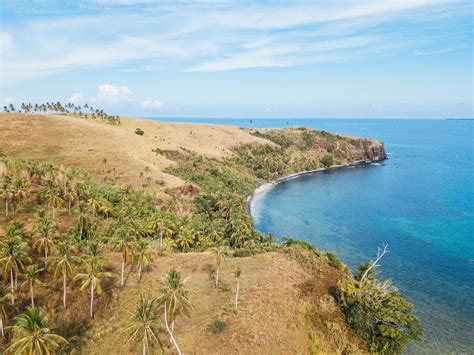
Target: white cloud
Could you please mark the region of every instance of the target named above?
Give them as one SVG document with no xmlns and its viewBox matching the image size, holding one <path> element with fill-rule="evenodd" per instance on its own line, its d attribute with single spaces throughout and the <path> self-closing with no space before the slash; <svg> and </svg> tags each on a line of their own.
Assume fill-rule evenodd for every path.
<svg viewBox="0 0 474 355">
<path fill-rule="evenodd" d="M 150 109 L 160 109 L 163 107 L 164 103 L 161 101 L 153 99 L 150 99 L 143 101 L 140 106 L 143 108 Z"/>
<path fill-rule="evenodd" d="M 2 102 L 2 106 L 8 105 L 12 103 L 14 103 L 14 99 L 10 97 L 3 97 Z"/>
<path fill-rule="evenodd" d="M 76 105 L 80 105 L 84 103 L 84 96 L 80 93 L 75 92 L 72 96 L 67 99 L 67 101 Z"/>
<path fill-rule="evenodd" d="M 97 96 L 93 98 L 93 101 L 98 102 L 115 105 L 124 103 L 129 101 L 133 93 L 128 87 L 124 86 L 120 86 L 113 84 L 106 83 L 98 86 L 98 92 Z"/>
</svg>

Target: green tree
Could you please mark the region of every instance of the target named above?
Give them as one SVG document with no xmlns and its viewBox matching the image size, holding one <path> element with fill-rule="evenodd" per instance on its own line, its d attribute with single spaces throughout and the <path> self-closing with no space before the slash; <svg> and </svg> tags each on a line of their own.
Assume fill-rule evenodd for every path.
<svg viewBox="0 0 474 355">
<path fill-rule="evenodd" d="M 54 270 L 54 276 L 57 280 L 61 275 L 63 279 L 63 307 L 66 308 L 67 302 L 67 278 L 73 279 L 75 267 L 79 264 L 80 258 L 74 255 L 75 249 L 69 241 L 63 241 L 57 245 L 55 256 L 54 254 L 49 260 L 49 264 Z"/>
<path fill-rule="evenodd" d="M 139 282 L 142 276 L 142 272 L 151 262 L 154 258 L 156 254 L 154 250 L 152 249 L 151 242 L 145 239 L 141 239 L 136 242 L 134 258 L 135 262 L 137 266 L 137 281 Z"/>
<path fill-rule="evenodd" d="M 127 226 L 121 225 L 115 231 L 114 238 L 112 239 L 112 243 L 115 249 L 121 253 L 121 277 L 120 281 L 121 287 L 125 287 L 125 277 L 124 279 L 125 272 L 125 268 L 126 264 L 129 260 L 132 254 L 132 252 L 136 246 L 135 242 L 128 232 Z"/>
<path fill-rule="evenodd" d="M 131 313 L 132 317 L 130 325 L 123 330 L 127 339 L 125 343 L 135 342 L 133 343 L 141 344 L 142 354 L 145 355 L 152 352 L 154 345 L 158 344 L 161 348 L 162 346 L 157 336 L 161 326 L 159 319 L 156 312 L 158 304 L 156 298 L 146 296 L 141 294 L 139 299 L 136 303 L 134 312 Z"/>
<path fill-rule="evenodd" d="M 49 252 L 53 247 L 55 243 L 54 237 L 57 229 L 57 227 L 53 219 L 48 216 L 44 210 L 40 210 L 37 215 L 37 220 L 34 226 L 33 231 L 36 238 L 35 242 L 33 243 L 33 247 L 40 251 L 44 251 L 44 260 L 46 266 Z"/>
<path fill-rule="evenodd" d="M 171 320 L 171 332 L 174 332 L 175 316 L 181 311 L 188 315 L 193 308 L 189 298 L 191 292 L 185 286 L 187 280 L 182 278 L 181 273 L 177 269 L 173 267 L 166 273 L 162 279 L 161 295 L 158 299 L 159 303 L 165 307 L 164 311 L 165 311 L 167 318 Z"/>
<path fill-rule="evenodd" d="M 43 284 L 38 278 L 41 273 L 44 269 L 40 268 L 37 265 L 33 264 L 32 265 L 28 265 L 23 272 L 23 275 L 26 279 L 22 285 L 23 286 L 28 285 L 30 292 L 31 302 L 31 306 L 35 308 L 34 299 L 34 286 L 35 284 L 39 285 L 43 285 Z"/>
<path fill-rule="evenodd" d="M 52 353 L 62 344 L 66 344 L 68 342 L 64 338 L 51 332 L 47 325 L 47 317 L 43 316 L 39 308 L 32 307 L 28 307 L 25 312 L 19 315 L 15 319 L 15 325 L 12 327 L 14 336 L 10 347 L 5 350 L 5 354 L 11 354 L 48 355 Z"/>
<path fill-rule="evenodd" d="M 74 277 L 74 281 L 81 280 L 82 284 L 80 289 L 83 290 L 90 286 L 90 317 L 93 318 L 94 312 L 94 297 L 95 293 L 100 294 L 102 293 L 101 283 L 103 279 L 111 277 L 111 272 L 104 272 L 98 260 L 94 258 L 94 259 L 84 261 L 85 271 L 84 273 L 79 273 Z"/>
</svg>

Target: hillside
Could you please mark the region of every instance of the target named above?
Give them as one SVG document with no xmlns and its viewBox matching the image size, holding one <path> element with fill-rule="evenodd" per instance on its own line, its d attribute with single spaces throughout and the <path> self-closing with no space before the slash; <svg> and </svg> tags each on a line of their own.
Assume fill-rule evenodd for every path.
<svg viewBox="0 0 474 355">
<path fill-rule="evenodd" d="M 141 294 L 156 297 L 160 295 L 164 275 L 174 266 L 181 272 L 193 308 L 188 317 L 177 311 L 175 336 L 184 353 L 358 353 L 390 347 L 396 350 L 405 344 L 397 339 L 388 341 L 378 328 L 367 333 L 367 328 L 351 328 L 346 318 L 353 308 L 337 296 L 341 282 L 350 289 L 357 282 L 333 253 L 321 251 L 305 243 L 289 240 L 276 244 L 273 237 L 255 230 L 245 200 L 260 184 L 288 174 L 330 165 L 385 158 L 383 144 L 377 141 L 344 136 L 299 127 L 280 130 L 255 130 L 226 126 L 168 123 L 123 118 L 118 126 L 76 117 L 17 114 L 0 114 L 0 128 L 3 132 L 0 149 L 5 156 L 0 163 L 5 210 L 0 219 L 1 239 L 19 245 L 35 264 L 43 265 L 44 240 L 48 237 L 53 257 L 69 246 L 72 253 L 80 259 L 76 272 L 84 272 L 93 265 L 101 272 L 111 272 L 103 281 L 103 293 L 95 296 L 89 306 L 89 291 L 80 292 L 78 280 L 70 280 L 67 287 L 69 295 L 68 307 L 65 311 L 61 304 L 62 284 L 48 271 L 40 270 L 42 283 L 35 288 L 35 304 L 52 316 L 50 327 L 69 341 L 65 351 L 77 353 L 113 353 L 119 344 L 121 353 L 136 353 L 136 343 L 125 345 L 122 332 L 130 323 L 132 312 Z M 24 310 L 29 302 L 27 288 L 11 287 L 20 302 L 19 310 Z M 159 338 L 166 352 L 174 351 L 160 316 Z M 379 317 L 396 317 L 392 324 L 416 321 L 402 313 L 394 315 L 383 308 Z M 235 271 L 241 269 L 239 308 L 233 306 L 236 284 Z M 130 243 L 132 259 L 117 252 L 117 242 Z M 364 292 L 367 296 L 380 289 L 371 273 Z M 209 252 L 220 253 L 219 285 L 215 288 L 216 258 Z M 228 328 L 213 333 L 211 326 L 214 321 L 224 321 Z M 122 260 L 126 276 L 124 288 L 120 284 Z M 389 304 L 397 305 L 398 297 L 395 288 L 389 295 L 396 298 Z M 41 223 L 48 225 L 46 237 L 41 235 Z M 12 276 L 5 278 L 5 285 L 14 284 Z M 89 317 L 88 306 L 95 309 L 95 317 Z M 360 319 L 358 312 L 367 312 L 362 306 L 353 314 Z M 134 133 L 139 126 L 144 132 L 143 136 Z M 22 278 L 23 266 L 15 271 Z M 10 336 L 2 340 L 5 346 L 10 340 Z M 168 195 L 164 201 L 155 197 Z M 409 303 L 404 309 L 411 313 Z"/>
</svg>

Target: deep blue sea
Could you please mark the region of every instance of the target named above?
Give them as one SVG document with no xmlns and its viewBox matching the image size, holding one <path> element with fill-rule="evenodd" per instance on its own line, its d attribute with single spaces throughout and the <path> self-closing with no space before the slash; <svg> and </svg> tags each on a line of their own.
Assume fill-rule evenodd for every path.
<svg viewBox="0 0 474 355">
<path fill-rule="evenodd" d="M 373 257 L 381 243 L 388 243 L 389 253 L 381 260 L 380 277 L 393 279 L 402 294 L 414 303 L 416 313 L 421 319 L 426 329 L 423 341 L 408 348 L 408 353 L 474 353 L 474 121 L 458 120 L 405 120 L 341 119 L 287 120 L 253 119 L 252 123 L 247 119 L 168 119 L 172 121 L 203 122 L 265 128 L 292 126 L 304 126 L 357 136 L 375 138 L 384 141 L 389 159 L 380 164 L 312 174 L 285 182 L 258 197 L 252 208 L 256 228 L 264 232 L 270 232 L 279 237 L 288 236 L 309 241 L 321 249 L 335 251 L 354 271 L 359 264 Z"/>
</svg>

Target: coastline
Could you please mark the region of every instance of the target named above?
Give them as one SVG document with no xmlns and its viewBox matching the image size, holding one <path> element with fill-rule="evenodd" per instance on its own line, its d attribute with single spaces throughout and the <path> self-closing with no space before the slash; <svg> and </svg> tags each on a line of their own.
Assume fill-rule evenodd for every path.
<svg viewBox="0 0 474 355">
<path fill-rule="evenodd" d="M 304 171 L 299 172 L 287 175 L 263 184 L 256 188 L 252 194 L 247 197 L 247 208 L 254 222 L 256 218 L 252 212 L 252 207 L 255 202 L 256 201 L 262 198 L 276 186 L 287 181 L 291 180 L 307 175 L 321 172 L 346 168 L 359 166 L 363 166 L 389 159 L 386 155 L 384 158 L 380 159 L 381 158 L 370 160 L 371 159 L 360 160 L 349 163 L 332 165 L 328 168 L 320 168 Z"/>
</svg>

